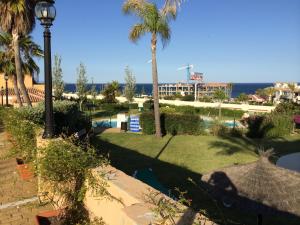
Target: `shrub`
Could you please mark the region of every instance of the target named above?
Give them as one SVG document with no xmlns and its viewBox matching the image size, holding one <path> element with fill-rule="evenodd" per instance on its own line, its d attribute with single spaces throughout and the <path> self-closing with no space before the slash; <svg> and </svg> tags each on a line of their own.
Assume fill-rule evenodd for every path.
<svg viewBox="0 0 300 225">
<path fill-rule="evenodd" d="M 84 206 L 84 200 L 87 190 L 92 190 L 92 193 L 98 197 L 110 197 L 110 196 L 106 189 L 107 185 L 104 177 L 105 175 L 104 171 L 95 173 L 90 169 L 97 168 L 102 168 L 108 164 L 107 159 L 96 155 L 95 149 L 88 147 L 83 147 L 79 145 L 75 145 L 71 139 L 62 140 L 61 139 L 51 141 L 45 148 L 40 149 L 41 157 L 39 160 L 39 170 L 40 176 L 45 182 L 47 190 L 47 197 L 54 206 L 63 207 L 66 209 L 64 213 L 62 213 L 59 224 L 88 224 L 89 218 L 88 212 Z"/>
<path fill-rule="evenodd" d="M 144 134 L 146 134 L 150 135 L 155 133 L 155 123 L 154 114 L 151 112 L 145 112 L 140 115 L 140 124 L 142 128 Z"/>
<path fill-rule="evenodd" d="M 32 161 L 35 159 L 36 151 L 36 137 L 35 128 L 36 128 L 35 124 L 27 120 L 23 119 L 18 110 L 14 109 L 6 109 L 1 112 L 1 117 L 6 129 L 8 133 L 10 133 L 12 137 L 13 147 L 13 153 L 17 154 L 20 157 L 26 162 Z"/>
<path fill-rule="evenodd" d="M 210 127 L 210 131 L 213 136 L 223 136 L 228 134 L 229 132 L 229 128 L 222 124 L 218 121 L 214 121 L 211 125 Z"/>
<path fill-rule="evenodd" d="M 181 134 L 198 135 L 204 132 L 204 125 L 203 121 L 200 117 L 196 115 L 180 114 L 174 114 L 162 113 L 161 116 L 161 125 L 163 133 L 168 134 L 176 135 L 177 134 Z M 154 134 L 155 132 L 155 125 L 154 114 L 152 113 L 147 112 L 141 114 L 140 119 L 141 126 L 144 134 Z"/>
<path fill-rule="evenodd" d="M 152 99 L 148 100 L 143 103 L 143 109 L 146 111 L 152 111 L 154 108 L 154 104 Z"/>
<path fill-rule="evenodd" d="M 184 101 L 194 101 L 195 99 L 194 95 L 184 95 L 186 96 L 182 96 L 181 100 Z"/>
<path fill-rule="evenodd" d="M 79 111 L 77 102 L 65 101 L 54 101 L 53 107 L 53 111 L 55 124 L 56 134 L 62 134 L 60 133 L 70 134 L 82 129 L 89 130 L 91 126 L 91 122 L 83 113 Z M 45 120 L 45 116 L 44 103 L 40 103 L 35 107 L 24 107 L 17 110 L 19 112 L 19 116 L 23 119 L 30 121 L 38 125 L 43 125 Z"/>
<path fill-rule="evenodd" d="M 166 100 L 174 100 L 177 98 L 173 95 L 169 96 L 164 96 L 163 99 Z"/>
<path fill-rule="evenodd" d="M 248 129 L 247 136 L 251 138 L 272 138 L 281 137 L 290 134 L 293 128 L 293 123 L 291 115 L 278 113 L 277 112 L 273 112 L 273 113 L 267 115 L 261 116 L 254 116 L 250 117 L 247 119 Z"/>
</svg>

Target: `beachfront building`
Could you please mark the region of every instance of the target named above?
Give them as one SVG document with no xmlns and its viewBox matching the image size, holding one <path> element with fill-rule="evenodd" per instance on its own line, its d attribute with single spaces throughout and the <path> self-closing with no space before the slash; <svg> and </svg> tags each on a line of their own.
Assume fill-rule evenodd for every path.
<svg viewBox="0 0 300 225">
<path fill-rule="evenodd" d="M 44 84 L 40 84 L 36 82 L 35 81 L 32 75 L 28 74 L 24 75 L 24 82 L 27 89 L 28 93 L 30 99 L 33 104 L 40 102 L 44 100 Z M 10 105 L 14 105 L 17 103 L 17 99 L 14 90 L 13 82 L 12 78 L 8 77 L 10 78 L 7 80 L 8 94 L 8 102 Z M 6 82 L 3 73 L 0 73 L 0 105 L 2 105 L 2 99 L 4 105 L 6 102 Z M 21 90 L 20 92 L 22 101 L 25 102 L 22 95 Z"/>
<path fill-rule="evenodd" d="M 274 102 L 289 101 L 295 102 L 296 103 L 300 103 L 300 86 L 296 83 L 277 82 L 277 83 L 274 84 L 275 93 Z"/>
<path fill-rule="evenodd" d="M 179 83 L 181 82 L 174 84 L 160 84 L 159 87 L 159 95 L 160 97 L 171 96 L 178 94 L 183 95 L 181 96 L 189 95 L 193 95 L 195 94 L 194 90 L 195 90 L 195 83 Z M 212 97 L 215 91 L 218 90 L 223 90 L 228 98 L 232 97 L 231 96 L 231 93 L 232 87 L 230 84 L 226 83 L 199 83 L 196 85 L 197 89 L 196 91 L 197 93 L 197 98 L 201 98 L 205 96 Z"/>
</svg>

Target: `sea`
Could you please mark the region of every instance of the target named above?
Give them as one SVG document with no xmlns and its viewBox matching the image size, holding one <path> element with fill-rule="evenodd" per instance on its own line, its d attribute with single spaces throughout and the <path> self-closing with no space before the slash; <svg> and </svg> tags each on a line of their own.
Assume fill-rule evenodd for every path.
<svg viewBox="0 0 300 225">
<path fill-rule="evenodd" d="M 257 89 L 262 89 L 264 88 L 273 86 L 273 83 L 233 83 L 232 98 L 239 96 L 241 93 L 250 94 L 254 94 Z M 139 83 L 137 84 L 136 85 L 136 93 L 137 93 L 141 94 L 143 89 L 145 94 L 150 95 L 152 94 L 152 84 L 150 83 Z M 72 83 L 69 83 L 65 85 L 65 91 L 68 92 L 76 92 L 76 84 Z M 102 83 L 97 83 L 96 86 L 96 90 L 99 92 L 103 90 L 106 84 Z M 122 90 L 124 89 L 125 85 L 126 84 L 120 84 Z M 92 87 L 89 83 L 88 88 Z"/>
</svg>

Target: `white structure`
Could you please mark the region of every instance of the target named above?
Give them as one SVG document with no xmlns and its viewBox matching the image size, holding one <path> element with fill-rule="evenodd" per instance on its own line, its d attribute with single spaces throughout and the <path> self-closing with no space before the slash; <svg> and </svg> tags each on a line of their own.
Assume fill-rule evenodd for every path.
<svg viewBox="0 0 300 225">
<path fill-rule="evenodd" d="M 279 102 L 283 100 L 288 100 L 296 103 L 300 103 L 300 86 L 296 83 L 278 82 L 274 84 L 275 92 L 276 90 L 275 95 L 274 102 Z"/>
</svg>

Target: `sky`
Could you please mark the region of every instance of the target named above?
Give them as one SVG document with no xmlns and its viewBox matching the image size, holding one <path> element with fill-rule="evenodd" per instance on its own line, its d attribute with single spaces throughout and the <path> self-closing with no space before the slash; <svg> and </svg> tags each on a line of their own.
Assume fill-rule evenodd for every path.
<svg viewBox="0 0 300 225">
<path fill-rule="evenodd" d="M 300 0 L 187 0 L 180 8 L 177 19 L 170 24 L 172 32 L 171 41 L 164 49 L 159 41 L 157 55 L 159 82 L 177 82 L 186 80 L 186 72 L 176 69 L 189 63 L 194 65 L 194 72 L 203 72 L 205 82 L 253 82 L 300 81 Z M 96 83 L 105 83 L 114 80 L 124 82 L 124 70 L 127 65 L 132 69 L 138 83 L 152 83 L 151 70 L 151 65 L 146 62 L 151 59 L 150 36 L 146 34 L 136 45 L 127 38 L 132 25 L 138 22 L 138 18 L 122 14 L 123 0 L 56 0 L 55 6 L 57 11 L 57 16 L 51 29 L 52 35 L 52 55 L 57 54 L 62 57 L 63 78 L 65 82 L 74 83 L 76 79 L 76 69 L 82 61 L 86 65 L 89 81 L 92 77 Z M 32 34 L 34 41 L 43 47 L 43 28 L 37 20 L 36 26 Z M 40 81 L 43 81 L 43 59 L 38 61 L 41 68 Z M 156 4 L 161 7 L 164 0 L 155 0 Z"/>
</svg>

